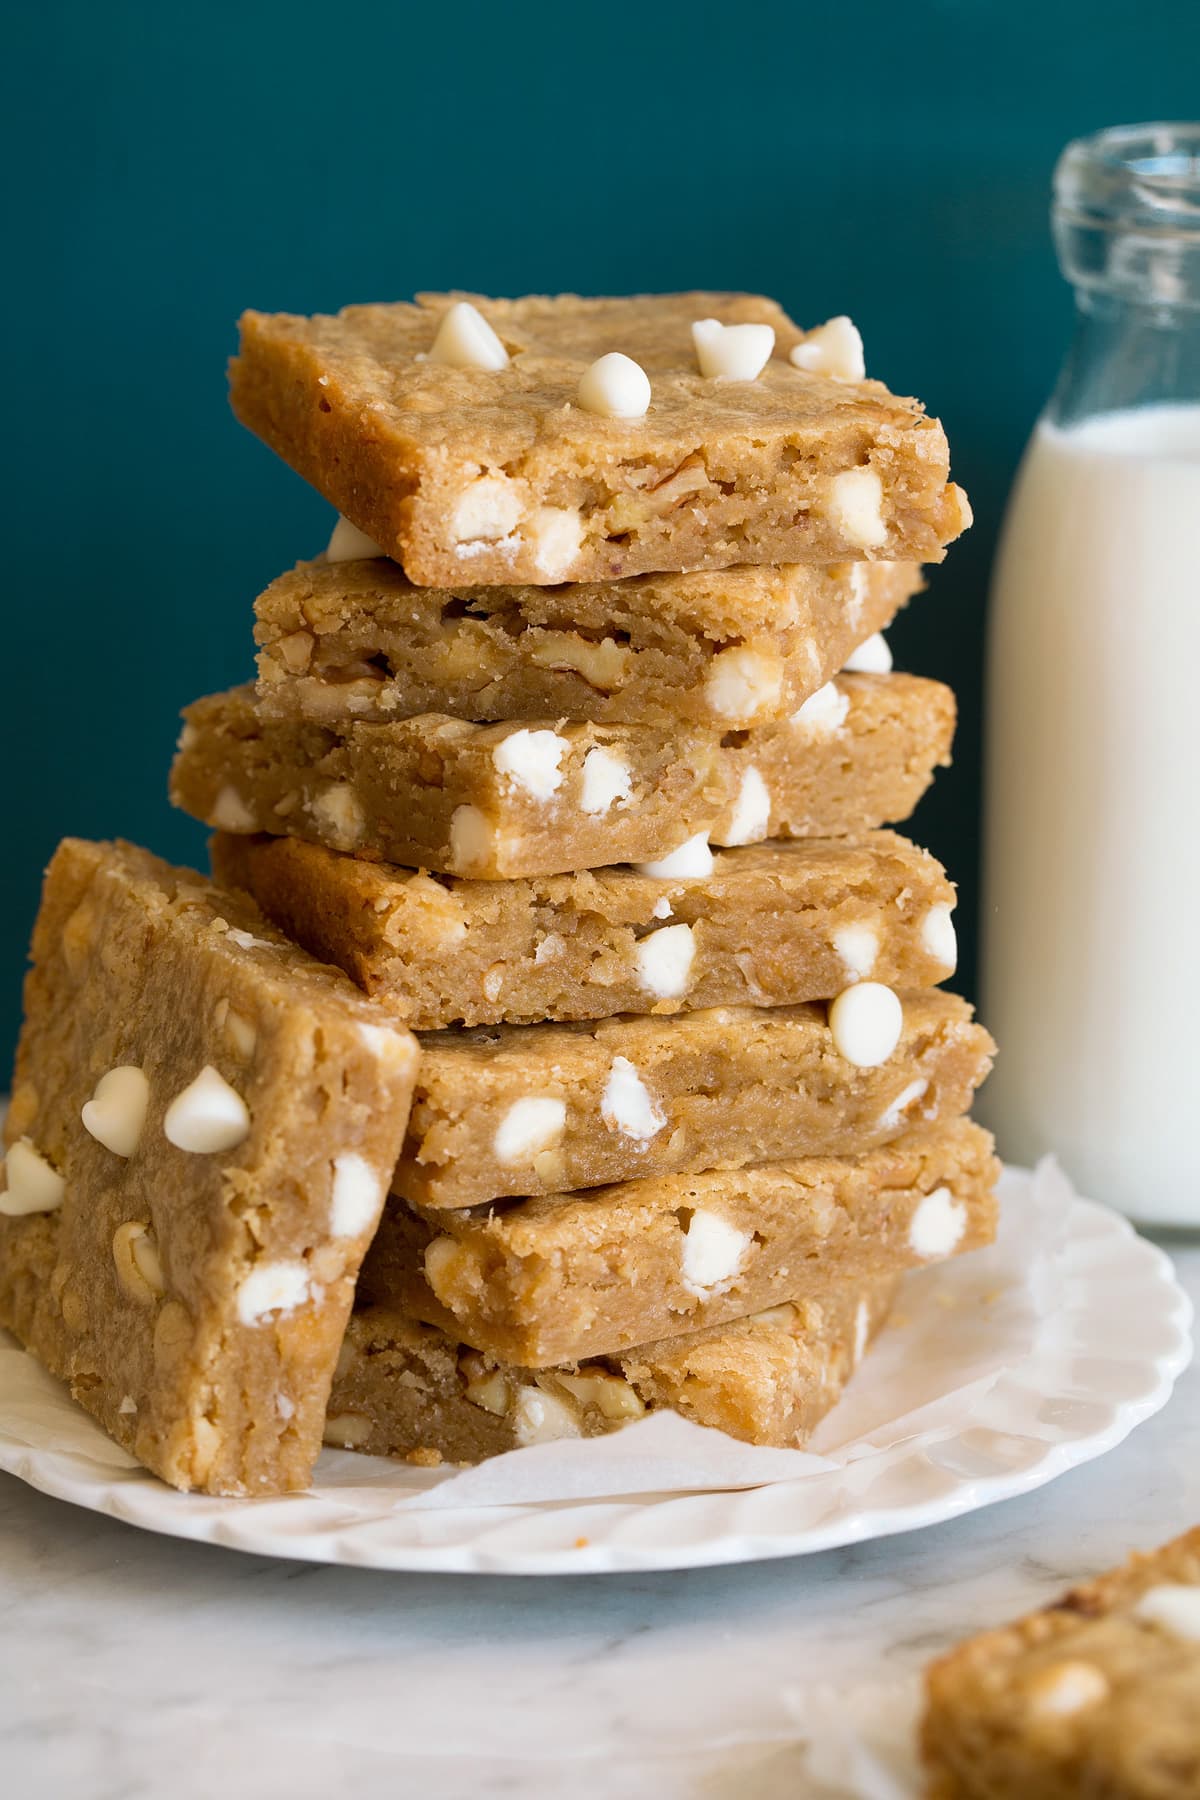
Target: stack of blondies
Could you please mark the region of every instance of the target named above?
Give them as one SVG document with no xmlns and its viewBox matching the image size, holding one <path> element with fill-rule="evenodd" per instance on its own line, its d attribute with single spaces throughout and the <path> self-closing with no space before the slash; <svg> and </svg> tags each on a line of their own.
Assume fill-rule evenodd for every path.
<svg viewBox="0 0 1200 1800">
<path fill-rule="evenodd" d="M 64 846 L 48 879 L 18 1069 L 0 1235 L 0 1314 L 142 1460 L 182 1485 L 257 1492 L 305 1481 L 319 1440 L 431 1462 L 610 1430 L 663 1406 L 756 1443 L 801 1444 L 859 1363 L 904 1270 L 987 1243 L 995 1225 L 991 1140 L 965 1116 L 993 1048 L 966 1003 L 936 986 L 954 971 L 953 889 L 934 858 L 884 827 L 907 817 L 951 747 L 954 697 L 938 683 L 893 672 L 882 632 L 970 518 L 938 423 L 863 375 L 861 340 L 845 318 L 805 333 L 761 298 L 694 294 L 641 299 L 484 301 L 441 295 L 312 318 L 248 314 L 232 378 L 234 411 L 341 512 L 327 553 L 280 576 L 257 601 L 258 683 L 192 705 L 172 777 L 176 803 L 214 828 L 214 886 L 124 847 Z"/>
</svg>

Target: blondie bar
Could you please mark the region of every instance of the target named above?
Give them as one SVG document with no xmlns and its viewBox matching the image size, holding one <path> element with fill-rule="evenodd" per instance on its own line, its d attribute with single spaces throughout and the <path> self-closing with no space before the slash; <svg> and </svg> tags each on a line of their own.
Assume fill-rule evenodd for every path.
<svg viewBox="0 0 1200 1800">
<path fill-rule="evenodd" d="M 921 583 L 913 564 L 800 565 L 640 577 L 618 582 L 549 587 L 416 589 L 393 561 L 304 562 L 272 583 L 256 602 L 260 708 L 267 717 L 381 721 L 435 711 L 473 722 L 537 718 L 731 729 L 787 718 L 840 667 L 859 643 L 885 627 Z"/>
<path fill-rule="evenodd" d="M 321 1442 L 325 1405 L 364 1250 L 374 1232 L 403 1135 L 417 1060 L 416 1040 L 388 1022 L 340 973 L 317 964 L 281 937 L 249 901 L 131 847 L 67 840 L 51 862 L 34 937 L 12 1099 L 5 1127 L 5 1185 L 0 1191 L 0 1318 L 124 1447 L 170 1484 L 214 1493 L 263 1495 L 305 1486 Z"/>
<path fill-rule="evenodd" d="M 963 1000 L 934 988 L 903 995 L 900 1037 L 886 1061 L 860 1068 L 837 1050 L 822 1003 L 796 1007 L 707 1009 L 665 1018 L 623 1016 L 594 1023 L 505 1026 L 426 1034 L 407 1136 L 395 1176 L 393 1191 L 427 1208 L 461 1208 L 505 1197 L 551 1194 L 666 1173 L 735 1168 L 776 1158 L 856 1156 L 901 1134 L 910 1123 L 950 1118 L 965 1112 L 989 1068 L 994 1045 Z"/>
<path fill-rule="evenodd" d="M 1062 1599 L 1008 1627 L 975 1636 L 933 1665 L 927 1676 L 927 1707 L 920 1735 L 935 1800 L 1073 1800 L 1084 1795 L 1116 1800 L 1193 1800 L 1200 1791 L 1200 1529 L 1193 1530 L 1164 1547 L 1067 1593 Z"/>
<path fill-rule="evenodd" d="M 859 1283 L 975 1248 L 994 1236 L 997 1168 L 988 1134 L 965 1119 L 913 1130 L 857 1159 L 800 1159 L 726 1171 L 644 1178 L 605 1188 L 447 1213 L 391 1202 L 365 1263 L 360 1288 L 365 1299 L 405 1311 L 500 1359 L 535 1368 L 603 1355 L 810 1296 L 828 1282 Z"/>
<path fill-rule="evenodd" d="M 785 1303 L 744 1319 L 584 1363 L 540 1370 L 516 1368 L 462 1345 L 434 1327 L 385 1308 L 366 1307 L 352 1313 L 329 1404 L 325 1442 L 373 1454 L 473 1463 L 498 1453 L 556 1439 L 604 1435 L 657 1410 L 671 1409 L 697 1423 L 761 1446 L 800 1447 L 840 1396 L 871 1340 L 885 1321 L 897 1283 L 884 1277 L 874 1282 L 832 1286 L 816 1297 Z"/>
<path fill-rule="evenodd" d="M 824 685 L 787 724 L 731 733 L 548 721 L 482 725 L 431 714 L 388 724 L 322 724 L 263 718 L 248 687 L 210 697 L 190 706 L 172 774 L 172 799 L 184 810 L 223 831 L 297 836 L 369 859 L 489 879 L 543 875 L 659 859 L 702 832 L 727 847 L 777 837 L 841 836 L 907 817 L 949 751 L 954 725 L 954 696 L 939 683 L 897 674 L 850 674 Z"/>
<path fill-rule="evenodd" d="M 499 300 L 452 294 L 418 296 L 416 303 L 353 306 L 334 316 L 244 315 L 231 378 L 232 407 L 240 419 L 423 586 L 604 581 L 651 571 L 870 558 L 933 561 L 971 520 L 964 494 L 948 481 L 948 449 L 941 425 L 876 381 L 841 381 L 790 362 L 804 335 L 773 301 L 746 295 L 691 293 L 614 300 L 565 296 Z M 723 379 L 702 371 L 692 325 L 710 320 L 721 326 L 765 325 L 768 355 L 751 379 Z"/>
<path fill-rule="evenodd" d="M 223 884 L 245 888 L 279 927 L 318 958 L 339 966 L 392 1013 L 414 1028 L 602 1018 L 621 1012 L 667 1013 L 717 1005 L 780 1005 L 832 997 L 856 977 L 910 989 L 946 980 L 955 967 L 954 891 L 936 859 L 895 834 L 881 831 L 858 838 L 800 840 L 698 854 L 699 873 L 657 877 L 624 867 L 502 882 L 436 877 L 344 855 L 295 838 L 216 836 L 211 844 L 214 873 Z"/>
</svg>

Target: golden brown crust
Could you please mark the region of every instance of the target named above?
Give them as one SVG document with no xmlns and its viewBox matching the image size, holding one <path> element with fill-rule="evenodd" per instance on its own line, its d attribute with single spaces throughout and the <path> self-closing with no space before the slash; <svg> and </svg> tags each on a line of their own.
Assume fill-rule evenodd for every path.
<svg viewBox="0 0 1200 1800">
<path fill-rule="evenodd" d="M 649 571 L 726 567 L 743 563 L 833 562 L 862 555 L 830 507 L 830 481 L 839 473 L 866 466 L 879 476 L 886 533 L 870 552 L 882 560 L 933 561 L 970 520 L 964 497 L 948 480 L 948 451 L 941 425 L 876 382 L 840 383 L 793 368 L 787 353 L 804 335 L 772 301 L 749 295 L 692 294 L 589 300 L 567 295 L 508 301 L 458 295 L 422 295 L 417 302 L 349 307 L 335 316 L 243 315 L 240 353 L 231 366 L 231 400 L 238 417 L 424 586 L 453 586 L 466 573 L 477 583 L 610 580 Z M 773 325 L 776 351 L 757 381 L 718 382 L 698 374 L 690 324 L 708 318 Z M 425 360 L 443 312 L 461 298 L 472 299 L 504 341 L 512 361 L 500 371 L 450 368 Z M 643 419 L 597 418 L 576 403 L 580 377 L 596 358 L 614 349 L 635 358 L 649 374 L 654 397 Z M 508 504 L 486 536 L 466 537 L 459 508 L 472 481 L 503 481 Z M 536 527 L 546 506 L 571 523 L 573 555 L 548 559 Z"/>
<path fill-rule="evenodd" d="M 833 997 L 855 973 L 838 944 L 856 946 L 866 932 L 876 945 L 869 976 L 897 989 L 939 983 L 952 970 L 926 943 L 924 928 L 932 910 L 953 907 L 954 890 L 934 857 L 891 832 L 852 838 L 776 842 L 717 852 L 710 877 L 661 879 L 619 867 L 505 882 L 442 878 L 342 855 L 298 838 L 215 836 L 212 867 L 220 883 L 246 889 L 279 927 L 321 960 L 336 964 L 399 1019 L 416 1029 L 608 1017 L 621 1012 L 669 1013 L 714 1005 L 786 1005 Z M 679 995 L 664 998 L 648 988 L 637 954 L 647 935 L 667 923 L 686 925 L 694 953 Z"/>
<path fill-rule="evenodd" d="M 831 684 L 837 717 L 730 733 L 550 721 L 480 725 L 433 715 L 386 724 L 327 725 L 263 719 L 247 687 L 191 705 L 172 774 L 173 802 L 211 826 L 239 834 L 291 834 L 369 859 L 492 880 L 581 870 L 658 858 L 704 830 L 718 844 L 856 833 L 908 816 L 939 765 L 947 764 L 954 725 L 954 698 L 945 686 L 913 676 L 850 674 Z M 512 751 L 532 752 L 544 776 L 547 742 L 553 752 L 552 786 L 528 787 L 511 769 Z M 604 767 L 626 784 L 589 807 L 589 757 L 601 750 Z"/>
<path fill-rule="evenodd" d="M 250 901 L 130 847 L 65 841 L 50 866 L 35 932 L 13 1095 L 6 1123 L 7 1182 L 0 1194 L 0 1318 L 123 1446 L 173 1485 L 218 1493 L 271 1493 L 305 1485 L 321 1440 L 324 1405 L 363 1253 L 373 1232 L 403 1133 L 417 1061 L 415 1040 L 387 1024 L 338 972 L 318 965 L 273 931 Z M 243 1134 L 220 1149 L 185 1148 L 168 1137 L 168 1108 L 207 1068 L 225 1089 L 225 1103 L 246 1108 Z M 84 1126 L 82 1115 L 108 1074 L 141 1070 L 146 1098 L 143 1125 L 119 1153 Z M 65 1182 L 56 1209 L 18 1215 L 31 1153 Z"/>
<path fill-rule="evenodd" d="M 928 1259 L 929 1237 L 911 1231 L 919 1206 L 938 1189 L 947 1189 L 933 1210 L 952 1217 L 955 1231 L 941 1241 L 956 1254 L 990 1241 L 994 1232 L 996 1164 L 989 1135 L 966 1119 L 916 1130 L 857 1159 L 800 1159 L 727 1172 L 651 1177 L 610 1187 L 455 1212 L 422 1210 L 397 1201 L 388 1207 L 364 1268 L 361 1286 L 366 1299 L 413 1313 L 490 1354 L 531 1368 L 621 1351 L 633 1345 L 733 1319 L 812 1292 L 833 1279 L 857 1281 L 895 1273 Z M 730 1228 L 717 1248 L 733 1272 L 706 1282 L 693 1279 L 688 1245 L 698 1214 Z"/>
</svg>

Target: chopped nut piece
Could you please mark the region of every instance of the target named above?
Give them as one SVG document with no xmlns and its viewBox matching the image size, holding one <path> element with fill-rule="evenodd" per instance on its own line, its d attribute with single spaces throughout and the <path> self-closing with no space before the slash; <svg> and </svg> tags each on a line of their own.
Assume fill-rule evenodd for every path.
<svg viewBox="0 0 1200 1800">
<path fill-rule="evenodd" d="M 143 1303 L 150 1303 L 162 1296 L 165 1286 L 157 1244 L 152 1228 L 148 1223 L 128 1222 L 119 1226 L 113 1237 L 112 1252 L 120 1285 L 129 1297 Z"/>
</svg>

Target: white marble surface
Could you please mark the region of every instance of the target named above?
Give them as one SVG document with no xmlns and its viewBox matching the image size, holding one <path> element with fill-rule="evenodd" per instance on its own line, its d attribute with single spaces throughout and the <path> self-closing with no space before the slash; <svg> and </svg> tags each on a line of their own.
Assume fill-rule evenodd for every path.
<svg viewBox="0 0 1200 1800">
<path fill-rule="evenodd" d="M 847 1720 L 902 1714 L 920 1666 L 953 1639 L 1045 1600 L 1063 1585 L 1195 1523 L 1194 1471 L 1200 1456 L 1200 1369 L 1184 1376 L 1169 1407 L 1114 1452 L 1034 1494 L 922 1532 L 810 1558 L 710 1571 L 558 1580 L 395 1576 L 266 1561 L 148 1535 L 47 1499 L 0 1475 L 0 1793 L 8 1800 L 265 1800 L 348 1793 L 589 1800 L 778 1800 L 833 1791 L 813 1774 L 804 1738 L 816 1731 L 819 1766 L 827 1769 Z M 1169 1245 L 1195 1301 L 1200 1302 L 1200 1247 Z"/>
</svg>

